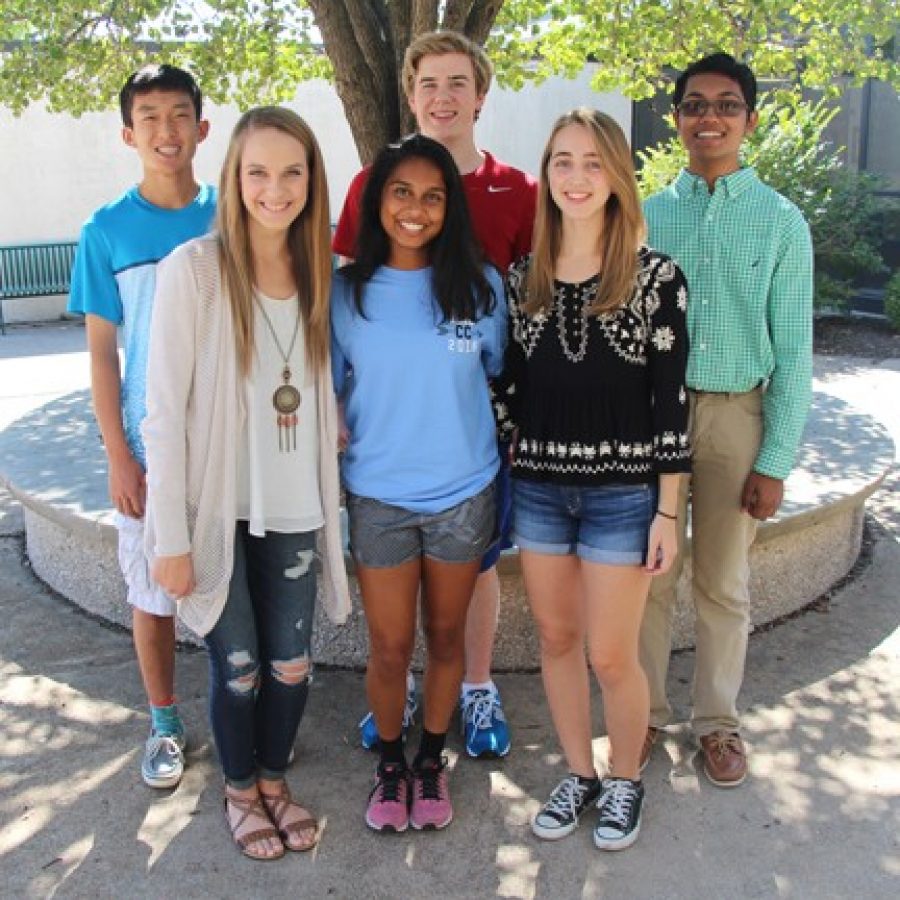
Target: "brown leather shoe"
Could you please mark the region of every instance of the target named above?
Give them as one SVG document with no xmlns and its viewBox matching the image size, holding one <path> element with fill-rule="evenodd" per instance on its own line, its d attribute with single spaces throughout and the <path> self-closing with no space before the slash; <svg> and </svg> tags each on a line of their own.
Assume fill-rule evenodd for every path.
<svg viewBox="0 0 900 900">
<path fill-rule="evenodd" d="M 647 730 L 641 750 L 639 765 L 639 771 L 643 772 L 649 763 L 652 751 L 655 744 L 658 739 L 660 731 L 657 727 L 650 726 Z"/>
<path fill-rule="evenodd" d="M 643 772 L 649 762 L 652 750 L 659 736 L 660 729 L 650 726 L 647 730 L 641 750 L 639 762 L 639 773 Z M 608 768 L 611 773 L 613 767 L 613 760 L 611 752 L 608 758 Z"/>
<path fill-rule="evenodd" d="M 716 786 L 726 788 L 739 786 L 745 779 L 748 771 L 746 751 L 740 735 L 736 732 L 718 731 L 700 738 L 700 745 L 703 758 L 703 768 L 708 779 Z"/>
</svg>

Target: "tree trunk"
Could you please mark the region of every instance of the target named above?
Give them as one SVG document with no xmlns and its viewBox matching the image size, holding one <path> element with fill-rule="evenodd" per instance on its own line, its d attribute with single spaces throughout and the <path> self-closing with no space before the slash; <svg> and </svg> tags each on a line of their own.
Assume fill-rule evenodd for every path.
<svg viewBox="0 0 900 900">
<path fill-rule="evenodd" d="M 403 56 L 409 43 L 420 34 L 439 27 L 461 31 L 480 44 L 484 44 L 504 0 L 447 0 L 442 20 L 438 22 L 439 2 L 431 0 L 307 0 L 322 38 L 325 51 L 333 66 L 336 90 L 341 101 L 362 163 L 368 164 L 382 146 L 415 129 L 415 124 L 403 94 L 401 75 Z"/>
</svg>

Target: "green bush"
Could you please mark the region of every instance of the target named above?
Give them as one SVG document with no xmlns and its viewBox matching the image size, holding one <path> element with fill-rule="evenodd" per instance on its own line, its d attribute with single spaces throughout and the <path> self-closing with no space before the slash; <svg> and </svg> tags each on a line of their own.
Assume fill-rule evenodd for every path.
<svg viewBox="0 0 900 900">
<path fill-rule="evenodd" d="M 897 270 L 887 283 L 885 290 L 884 305 L 884 310 L 887 317 L 892 326 L 896 331 L 900 332 L 900 270 Z"/>
<path fill-rule="evenodd" d="M 824 139 L 824 131 L 836 112 L 822 101 L 810 103 L 789 92 L 777 91 L 762 95 L 759 107 L 759 127 L 744 141 L 742 163 L 755 167 L 761 179 L 792 201 L 800 208 L 810 225 L 814 245 L 816 274 L 815 301 L 817 306 L 839 308 L 847 304 L 855 278 L 886 271 L 879 249 L 880 230 L 879 226 L 885 203 L 877 197 L 878 180 L 874 176 L 851 172 L 843 168 L 838 152 Z M 638 176 L 642 194 L 647 196 L 660 190 L 674 179 L 687 160 L 685 150 L 676 136 L 654 148 L 638 153 L 641 169 Z"/>
</svg>

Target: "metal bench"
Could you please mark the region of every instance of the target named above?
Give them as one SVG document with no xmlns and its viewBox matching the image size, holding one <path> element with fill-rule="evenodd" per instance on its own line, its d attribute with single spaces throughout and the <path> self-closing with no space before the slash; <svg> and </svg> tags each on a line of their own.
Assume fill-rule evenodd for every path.
<svg viewBox="0 0 900 900">
<path fill-rule="evenodd" d="M 6 334 L 2 305 L 5 298 L 21 298 L 68 294 L 70 289 L 71 273 L 77 244 L 73 241 L 60 241 L 28 245 L 0 246 L 0 334 Z"/>
</svg>

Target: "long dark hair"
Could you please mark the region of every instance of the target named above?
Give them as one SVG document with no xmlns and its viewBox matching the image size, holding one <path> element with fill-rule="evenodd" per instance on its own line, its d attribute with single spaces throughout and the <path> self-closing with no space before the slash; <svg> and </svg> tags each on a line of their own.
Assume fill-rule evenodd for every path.
<svg viewBox="0 0 900 900">
<path fill-rule="evenodd" d="M 353 286 L 357 311 L 364 316 L 363 305 L 364 287 L 378 268 L 389 259 L 390 241 L 381 223 L 381 205 L 385 186 L 397 166 L 412 157 L 431 161 L 441 173 L 446 189 L 446 206 L 443 228 L 427 247 L 432 271 L 432 290 L 445 320 L 475 319 L 493 311 L 496 301 L 493 290 L 485 275 L 483 258 L 474 237 L 462 180 L 452 156 L 446 148 L 435 140 L 416 134 L 382 148 L 372 165 L 362 198 L 354 261 L 342 270 Z"/>
</svg>

